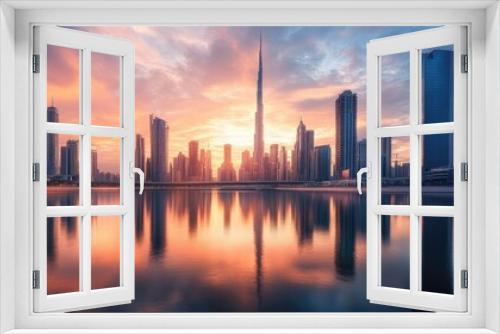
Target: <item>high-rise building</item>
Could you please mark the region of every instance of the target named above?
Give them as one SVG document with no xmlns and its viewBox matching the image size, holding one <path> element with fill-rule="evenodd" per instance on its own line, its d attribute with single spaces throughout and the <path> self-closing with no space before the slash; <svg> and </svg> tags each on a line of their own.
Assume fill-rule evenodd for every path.
<svg viewBox="0 0 500 334">
<path fill-rule="evenodd" d="M 346 90 L 340 94 L 336 100 L 335 107 L 335 126 L 336 130 L 335 147 L 335 174 L 336 178 L 344 178 L 342 177 L 354 178 L 357 172 L 356 167 L 357 123 L 357 95 L 350 90 Z"/>
<path fill-rule="evenodd" d="M 253 159 L 255 172 L 254 173 L 257 178 L 262 178 L 262 173 L 264 153 L 264 133 L 263 114 L 264 110 L 263 97 L 263 73 L 262 50 L 262 36 L 260 36 L 259 45 L 259 65 L 257 81 L 256 107 L 255 120 L 254 143 Z"/>
<path fill-rule="evenodd" d="M 269 174 L 270 176 L 269 180 L 276 181 L 278 178 L 278 163 L 279 149 L 279 145 L 277 144 L 273 144 L 270 146 L 269 163 L 270 170 Z"/>
<path fill-rule="evenodd" d="M 305 181 L 312 180 L 313 176 L 313 167 L 312 169 L 314 154 L 314 130 L 308 130 L 301 119 L 297 129 L 296 138 L 293 161 L 292 163 L 294 170 L 292 172 L 296 180 Z"/>
<path fill-rule="evenodd" d="M 329 181 L 331 174 L 331 149 L 329 145 L 322 145 L 316 147 L 314 151 L 314 180 L 319 181 Z"/>
<path fill-rule="evenodd" d="M 168 145 L 168 136 L 169 128 L 165 120 L 150 115 L 150 146 L 151 151 L 150 158 L 151 161 L 150 166 L 150 180 L 154 182 L 162 182 L 167 181 Z"/>
<path fill-rule="evenodd" d="M 187 181 L 187 159 L 185 155 L 183 153 L 179 152 L 176 158 L 175 156 L 173 160 L 172 173 L 172 181 L 175 182 L 182 182 Z"/>
<path fill-rule="evenodd" d="M 393 176 L 392 169 L 392 138 L 390 137 L 384 137 L 382 138 L 381 139 L 381 177 L 385 177 L 388 178 Z"/>
<path fill-rule="evenodd" d="M 194 140 L 189 142 L 188 147 L 188 151 L 189 151 L 188 155 L 189 159 L 188 164 L 188 177 L 189 181 L 199 181 L 200 179 L 200 174 L 199 153 L 198 155 L 199 147 L 199 142 Z"/>
<path fill-rule="evenodd" d="M 242 153 L 241 162 L 239 170 L 239 181 L 248 181 L 252 179 L 252 159 L 249 150 L 244 150 Z"/>
<path fill-rule="evenodd" d="M 61 163 L 60 173 L 65 179 L 70 181 L 74 181 L 78 180 L 79 176 L 79 145 L 77 140 L 68 140 L 65 146 L 62 146 L 60 151 Z"/>
<path fill-rule="evenodd" d="M 145 171 L 146 164 L 145 157 L 145 143 L 144 138 L 141 134 L 136 134 L 136 139 L 135 144 L 136 142 L 135 151 L 135 167 L 139 168 L 144 171 Z"/>
<path fill-rule="evenodd" d="M 454 101 L 454 60 L 453 62 L 454 53 L 452 49 L 446 49 L 436 49 L 422 54 L 422 82 L 423 98 L 422 119 L 423 123 L 432 123 L 449 122 L 453 121 Z M 445 134 L 429 135 L 423 136 L 422 165 L 423 173 L 428 174 L 427 181 L 433 183 L 438 182 L 453 182 L 453 135 Z M 439 172 L 443 177 L 430 176 Z"/>
<path fill-rule="evenodd" d="M 278 171 L 277 180 L 282 181 L 283 181 L 287 180 L 288 176 L 288 160 L 286 148 L 282 146 L 279 151 L 278 162 Z"/>
<path fill-rule="evenodd" d="M 366 153 L 366 139 L 363 139 L 359 141 L 357 145 L 357 170 L 359 170 L 361 168 L 366 167 L 366 158 L 367 160 Z"/>
<path fill-rule="evenodd" d="M 306 180 L 314 180 L 314 165 L 313 167 L 314 161 L 314 130 L 307 130 L 306 132 L 306 136 L 305 157 L 306 159 L 305 164 L 306 172 L 305 170 Z"/>
<path fill-rule="evenodd" d="M 58 134 L 49 133 L 47 136 L 47 175 L 50 177 L 58 174 L 59 170 L 59 138 Z M 56 123 L 59 122 L 59 117 L 58 110 L 53 104 L 47 108 L 47 121 Z"/>
<path fill-rule="evenodd" d="M 305 149 L 306 145 L 306 128 L 304 124 L 301 120 L 297 128 L 296 135 L 296 139 L 294 153 L 294 169 L 293 173 L 296 180 L 306 180 L 306 169 L 305 165 L 306 161 Z"/>
<path fill-rule="evenodd" d="M 91 181 L 94 182 L 99 180 L 98 158 L 98 155 L 97 150 L 93 149 L 91 151 Z"/>
<path fill-rule="evenodd" d="M 212 177 L 211 156 L 211 151 L 209 150 L 201 149 L 200 154 L 200 173 L 201 173 L 200 177 L 202 181 L 206 181 L 208 182 L 212 181 Z"/>
<path fill-rule="evenodd" d="M 232 163 L 232 149 L 231 144 L 225 144 L 224 147 L 224 160 L 220 167 L 218 172 L 219 176 L 219 181 L 225 182 L 229 182 L 236 181 L 236 173 Z"/>
</svg>

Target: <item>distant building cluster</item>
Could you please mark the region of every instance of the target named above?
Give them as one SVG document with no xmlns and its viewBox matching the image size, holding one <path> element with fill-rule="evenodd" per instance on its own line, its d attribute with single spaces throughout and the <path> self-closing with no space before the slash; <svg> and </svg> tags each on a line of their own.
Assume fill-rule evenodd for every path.
<svg viewBox="0 0 500 334">
<path fill-rule="evenodd" d="M 55 133 L 49 133 L 47 136 L 47 180 L 50 182 L 79 182 L 79 163 L 80 159 L 79 142 L 77 139 L 68 139 L 65 144 L 60 145 L 60 135 Z M 120 175 L 113 173 L 99 170 L 98 165 L 98 151 L 92 148 L 91 155 L 91 178 L 92 182 L 111 183 L 120 183 Z M 47 122 L 59 122 L 59 111 L 53 104 L 47 108 Z"/>
<path fill-rule="evenodd" d="M 69 140 L 63 145 L 59 147 L 59 134 L 49 133 L 47 136 L 47 175 L 48 181 L 72 181 L 77 182 L 79 179 L 79 144 L 78 140 Z M 59 122 L 59 114 L 57 109 L 53 104 L 47 108 L 47 122 Z"/>
</svg>

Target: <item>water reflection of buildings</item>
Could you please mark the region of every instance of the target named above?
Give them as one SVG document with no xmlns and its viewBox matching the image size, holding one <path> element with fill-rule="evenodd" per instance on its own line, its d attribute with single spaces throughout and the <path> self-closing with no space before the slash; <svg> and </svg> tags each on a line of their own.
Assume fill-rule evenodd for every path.
<svg viewBox="0 0 500 334">
<path fill-rule="evenodd" d="M 360 212 L 354 202 L 356 199 L 350 196 L 342 196 L 336 200 L 335 210 L 336 214 L 335 221 L 336 226 L 335 243 L 335 268 L 340 279 L 348 280 L 352 279 L 355 273 L 355 243 L 356 227 L 355 223 L 359 218 Z"/>
<path fill-rule="evenodd" d="M 303 305 L 296 304 L 282 292 L 295 291 L 309 297 L 317 294 L 319 288 L 327 294 L 333 290 L 345 290 L 357 303 L 351 310 L 365 306 L 366 298 L 362 296 L 364 279 L 353 279 L 364 275 L 363 254 L 357 255 L 357 250 L 364 250 L 364 216 L 366 209 L 363 198 L 359 198 L 357 194 L 340 193 L 277 191 L 208 191 L 180 190 L 147 190 L 136 202 L 136 218 L 137 282 L 140 292 L 137 301 L 119 310 L 126 311 L 140 311 L 149 306 L 156 311 L 203 310 L 230 310 L 233 306 L 240 310 L 257 311 L 278 310 L 300 310 Z M 61 261 L 62 257 L 56 249 L 63 249 L 69 230 L 61 234 L 61 227 L 48 224 L 48 258 Z M 243 255 L 223 251 L 236 241 Z M 164 298 L 165 302 L 158 306 L 158 298 Z M 171 293 L 181 298 L 168 299 Z M 226 231 L 221 240 L 220 227 Z M 329 305 L 333 311 L 342 306 Z M 345 298 L 344 292 L 339 292 L 339 298 Z M 196 292 L 196 298 L 185 297 Z M 210 308 L 211 303 L 217 303 L 217 307 Z M 429 234 L 426 246 L 432 241 Z M 426 234 L 437 232 L 426 230 Z M 108 198 L 102 193 L 98 194 L 104 198 Z M 343 289 L 337 289 L 340 283 Z M 390 236 L 397 239 L 398 235 Z"/>
<path fill-rule="evenodd" d="M 223 209 L 223 218 L 224 228 L 229 231 L 231 224 L 231 215 L 233 208 L 235 200 L 236 195 L 233 191 L 228 192 L 222 191 L 218 193 L 218 197 L 220 202 Z"/>
<path fill-rule="evenodd" d="M 166 236 L 167 226 L 166 205 L 167 193 L 160 191 L 151 191 L 146 193 L 146 199 L 149 204 L 150 202 L 150 218 L 151 216 L 150 227 L 151 257 L 153 260 L 157 260 L 161 259 L 166 251 Z"/>
<path fill-rule="evenodd" d="M 258 198 L 254 203 L 254 209 L 253 228 L 254 236 L 255 258 L 255 279 L 256 289 L 257 305 L 257 309 L 260 309 L 262 304 L 262 295 L 263 273 L 263 232 L 264 204 L 262 198 Z"/>
<path fill-rule="evenodd" d="M 290 194 L 291 199 L 291 216 L 296 228 L 299 247 L 313 242 L 313 234 L 315 230 L 324 231 L 328 231 L 330 226 L 330 201 L 329 197 L 322 194 L 306 194 L 298 192 Z"/>
</svg>

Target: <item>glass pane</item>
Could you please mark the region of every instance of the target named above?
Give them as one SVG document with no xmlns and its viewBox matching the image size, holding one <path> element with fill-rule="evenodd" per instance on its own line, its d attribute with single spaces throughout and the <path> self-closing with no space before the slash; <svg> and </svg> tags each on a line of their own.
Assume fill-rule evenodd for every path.
<svg viewBox="0 0 500 334">
<path fill-rule="evenodd" d="M 47 134 L 47 206 L 57 206 L 80 205 L 80 200 L 79 174 L 80 168 L 80 137 L 76 135 Z"/>
<path fill-rule="evenodd" d="M 92 245 L 91 254 L 91 289 L 96 289 L 116 287 L 120 286 L 120 262 L 121 244 L 120 240 L 121 230 L 121 216 L 93 216 L 91 224 Z"/>
<path fill-rule="evenodd" d="M 409 277 L 410 273 L 410 220 L 408 216 L 381 216 L 381 285 L 385 287 L 389 287 L 405 289 L 409 289 L 410 285 L 410 281 Z"/>
<path fill-rule="evenodd" d="M 47 122 L 80 123 L 80 50 L 50 45 L 47 46 Z"/>
<path fill-rule="evenodd" d="M 453 122 L 454 77 L 453 46 L 449 45 L 435 48 L 425 49 L 421 51 L 422 72 L 422 108 L 421 123 Z"/>
<path fill-rule="evenodd" d="M 91 142 L 92 146 L 91 157 L 91 172 L 92 180 L 91 205 L 116 205 L 121 203 L 120 196 L 120 184 L 121 138 L 93 137 Z"/>
<path fill-rule="evenodd" d="M 410 87 L 410 69 L 409 52 L 382 56 L 380 62 L 381 88 L 380 92 L 381 106 L 381 111 L 380 120 L 381 126 L 388 126 L 405 125 L 409 124 L 409 109 Z"/>
<path fill-rule="evenodd" d="M 422 291 L 450 294 L 453 294 L 453 218 L 449 217 L 421 217 L 422 249 Z"/>
<path fill-rule="evenodd" d="M 47 294 L 55 294 L 79 291 L 79 261 L 80 247 L 80 217 L 57 217 L 47 219 Z"/>
<path fill-rule="evenodd" d="M 93 52 L 91 58 L 91 74 L 92 78 L 91 83 L 91 92 L 92 124 L 95 125 L 120 127 L 120 79 L 120 57 L 116 56 L 98 53 Z"/>
<path fill-rule="evenodd" d="M 381 204 L 402 205 L 409 205 L 410 201 L 410 189 L 409 185 L 410 173 L 410 165 L 409 161 L 410 149 L 410 144 L 409 137 L 388 137 L 380 139 L 380 148 L 381 156 L 380 161 L 381 191 Z"/>
<path fill-rule="evenodd" d="M 438 205 L 453 206 L 454 202 L 453 192 L 454 188 L 453 141 L 453 134 L 438 134 L 434 135 L 426 135 L 421 137 L 422 157 L 422 194 L 421 205 Z"/>
</svg>

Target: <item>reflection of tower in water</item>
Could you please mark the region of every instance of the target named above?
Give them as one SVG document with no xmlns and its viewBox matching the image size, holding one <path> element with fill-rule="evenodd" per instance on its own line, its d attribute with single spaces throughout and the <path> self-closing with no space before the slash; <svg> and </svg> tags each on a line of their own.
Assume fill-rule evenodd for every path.
<svg viewBox="0 0 500 334">
<path fill-rule="evenodd" d="M 263 271 L 262 267 L 263 247 L 263 213 L 264 205 L 262 201 L 262 197 L 258 197 L 254 202 L 254 214 L 253 227 L 254 235 L 255 255 L 256 275 L 255 279 L 256 285 L 257 309 L 260 310 L 262 303 L 262 291 Z"/>
<path fill-rule="evenodd" d="M 354 276 L 355 266 L 355 223 L 359 214 L 357 210 L 352 197 L 343 196 L 336 199 L 336 220 L 335 247 L 335 264 L 336 270 L 340 278 L 346 280 L 350 280 Z"/>
<path fill-rule="evenodd" d="M 47 260 L 48 262 L 52 262 L 55 258 L 56 253 L 55 250 L 56 241 L 55 234 L 55 221 L 54 223 L 55 218 L 51 217 L 47 217 Z"/>
<path fill-rule="evenodd" d="M 151 244 L 151 254 L 153 259 L 157 259 L 161 258 L 164 254 L 166 249 L 166 226 L 167 222 L 166 211 L 166 199 L 165 192 L 161 191 L 150 191 L 146 192 L 147 200 L 150 204 L 151 219 L 150 224 L 151 232 L 150 236 Z"/>
<path fill-rule="evenodd" d="M 221 191 L 218 193 L 218 197 L 223 209 L 223 215 L 224 229 L 227 229 L 226 230 L 230 229 L 231 221 L 231 214 L 234 202 L 235 197 L 235 193 L 233 192 Z"/>
<path fill-rule="evenodd" d="M 144 196 L 137 194 L 136 193 L 135 198 L 135 235 L 136 241 L 142 241 L 144 233 L 144 200 L 145 202 Z"/>
</svg>

